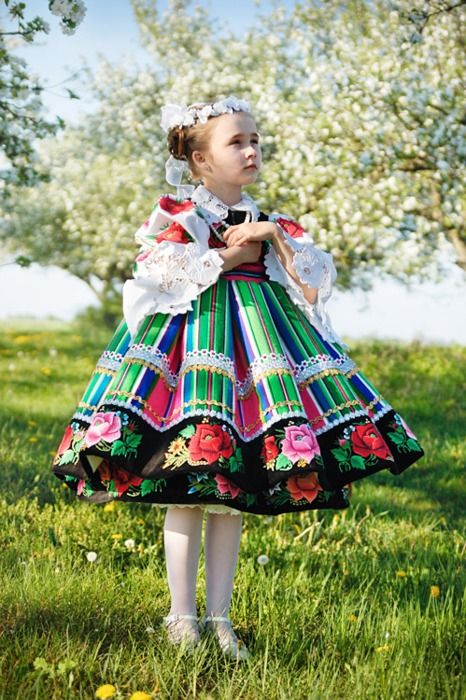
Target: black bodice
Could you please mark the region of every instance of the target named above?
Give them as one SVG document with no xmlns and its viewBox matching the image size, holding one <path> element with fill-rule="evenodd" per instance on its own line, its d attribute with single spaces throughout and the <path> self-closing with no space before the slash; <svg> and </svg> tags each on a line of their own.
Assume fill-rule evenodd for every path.
<svg viewBox="0 0 466 700">
<path fill-rule="evenodd" d="M 224 221 L 229 225 L 238 225 L 244 222 L 246 217 L 246 211 L 242 210 L 237 210 L 228 208 L 228 214 Z M 259 214 L 258 221 L 264 221 L 268 220 L 268 216 L 265 213 L 261 212 Z"/>
</svg>

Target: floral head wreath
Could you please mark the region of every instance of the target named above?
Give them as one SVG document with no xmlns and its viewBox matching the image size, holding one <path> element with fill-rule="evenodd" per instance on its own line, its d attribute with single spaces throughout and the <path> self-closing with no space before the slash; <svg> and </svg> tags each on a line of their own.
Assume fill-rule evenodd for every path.
<svg viewBox="0 0 466 700">
<path fill-rule="evenodd" d="M 250 112 L 250 107 L 247 101 L 230 96 L 222 100 L 212 103 L 196 103 L 189 106 L 171 103 L 165 104 L 161 110 L 161 127 L 167 133 L 175 127 L 192 126 L 197 123 L 206 123 L 210 118 L 237 111 Z M 177 195 L 182 196 L 189 196 L 195 187 L 181 184 L 184 172 L 188 170 L 188 164 L 186 160 L 176 158 L 172 154 L 165 163 L 166 181 L 170 184 L 177 187 Z"/>
</svg>

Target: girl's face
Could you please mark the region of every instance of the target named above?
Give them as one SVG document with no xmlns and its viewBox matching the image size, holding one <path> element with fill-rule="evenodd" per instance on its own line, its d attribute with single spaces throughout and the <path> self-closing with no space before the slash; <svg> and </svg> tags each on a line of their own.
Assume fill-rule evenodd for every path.
<svg viewBox="0 0 466 700">
<path fill-rule="evenodd" d="M 207 153 L 201 154 L 202 161 L 200 161 L 204 183 L 209 189 L 209 183 L 215 183 L 221 185 L 239 187 L 248 185 L 256 181 L 261 165 L 261 149 L 256 125 L 252 116 L 245 112 L 233 112 L 214 118 L 210 135 L 209 148 Z"/>
</svg>

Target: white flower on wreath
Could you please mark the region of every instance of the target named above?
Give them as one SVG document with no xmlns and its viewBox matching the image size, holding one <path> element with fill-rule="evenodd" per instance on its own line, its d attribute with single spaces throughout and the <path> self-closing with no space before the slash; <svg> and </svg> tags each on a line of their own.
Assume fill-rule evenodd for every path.
<svg viewBox="0 0 466 700">
<path fill-rule="evenodd" d="M 215 116 L 236 111 L 242 111 L 249 112 L 250 108 L 247 101 L 231 96 L 212 104 L 208 104 L 198 108 L 194 107 L 190 108 L 184 104 L 179 104 L 169 103 L 163 106 L 161 110 L 161 120 L 160 124 L 163 130 L 167 132 L 176 126 L 192 126 L 197 120 L 201 123 L 206 123 L 211 116 Z"/>
<path fill-rule="evenodd" d="M 214 109 L 213 111 L 212 105 L 206 105 L 197 111 L 198 117 L 199 122 L 204 123 L 206 123 L 211 115 L 214 114 Z"/>
<path fill-rule="evenodd" d="M 160 124 L 163 130 L 167 132 L 172 128 L 176 126 L 190 126 L 194 124 L 195 120 L 194 116 L 188 109 L 186 105 L 181 105 L 169 103 L 162 107 L 161 113 L 162 115 Z"/>
</svg>

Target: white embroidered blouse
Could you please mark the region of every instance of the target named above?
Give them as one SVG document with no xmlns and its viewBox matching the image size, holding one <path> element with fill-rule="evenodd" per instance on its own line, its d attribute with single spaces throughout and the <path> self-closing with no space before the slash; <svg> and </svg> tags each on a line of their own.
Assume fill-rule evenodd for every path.
<svg viewBox="0 0 466 700">
<path fill-rule="evenodd" d="M 247 211 L 246 220 L 257 221 L 260 212 L 253 199 L 244 192 L 239 203 L 230 208 L 201 184 L 192 193 L 190 199 L 180 200 L 169 194 L 160 197 L 149 217 L 135 233 L 135 240 L 141 247 L 133 268 L 133 279 L 127 280 L 123 287 L 123 313 L 131 335 L 135 335 L 145 316 L 157 313 L 180 314 L 192 309 L 192 301 L 203 291 L 216 282 L 223 269 L 223 260 L 217 249 L 209 247 L 210 225 L 226 218 L 229 209 Z M 312 304 L 305 299 L 302 289 L 284 267 L 273 245 L 269 245 L 264 260 L 267 276 L 284 287 L 292 300 L 305 314 L 325 339 L 339 344 L 345 349 L 349 349 L 333 329 L 325 307 L 337 275 L 332 255 L 315 247 L 311 236 L 297 222 L 282 214 L 272 213 L 267 217 L 279 226 L 286 242 L 293 251 L 292 265 L 302 283 L 318 289 L 316 301 Z"/>
</svg>

